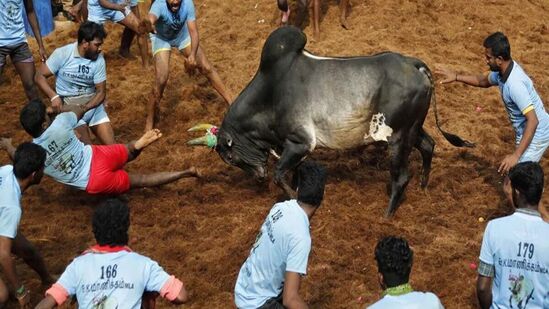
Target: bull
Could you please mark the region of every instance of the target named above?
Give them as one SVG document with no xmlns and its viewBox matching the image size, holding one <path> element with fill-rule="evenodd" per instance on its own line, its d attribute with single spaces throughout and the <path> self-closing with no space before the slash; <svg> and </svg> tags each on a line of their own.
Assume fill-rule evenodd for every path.
<svg viewBox="0 0 549 309">
<path fill-rule="evenodd" d="M 306 36 L 297 27 L 282 27 L 270 34 L 263 47 L 259 69 L 251 81 L 236 99 L 227 112 L 220 127 L 212 134 L 210 129 L 206 136 L 188 142 L 192 145 L 208 145 L 216 150 L 224 161 L 262 178 L 267 177 L 267 163 L 270 153 L 280 153 L 273 179 L 291 197 L 295 193 L 284 177 L 317 147 L 336 149 L 350 149 L 376 142 L 387 142 L 390 152 L 390 200 L 385 216 L 392 216 L 398 207 L 404 191 L 410 179 L 408 160 L 412 148 L 418 149 L 422 157 L 421 187 L 425 187 L 428 182 L 435 143 L 422 127 L 434 93 L 433 78 L 427 65 L 418 59 L 391 52 L 386 52 L 371 56 L 337 58 L 317 56 L 305 50 Z M 443 131 L 439 124 L 435 103 L 435 117 L 437 126 L 449 142 L 458 147 L 473 147 L 472 143 L 463 140 L 457 136 Z M 190 128 L 195 130 L 204 126 Z"/>
</svg>

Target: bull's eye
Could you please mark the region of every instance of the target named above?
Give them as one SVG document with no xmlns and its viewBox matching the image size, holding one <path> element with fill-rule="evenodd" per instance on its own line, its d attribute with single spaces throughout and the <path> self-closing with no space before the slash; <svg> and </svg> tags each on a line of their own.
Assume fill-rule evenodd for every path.
<svg viewBox="0 0 549 309">
<path fill-rule="evenodd" d="M 232 146 L 232 139 L 228 139 L 227 142 L 227 146 L 230 147 Z"/>
</svg>

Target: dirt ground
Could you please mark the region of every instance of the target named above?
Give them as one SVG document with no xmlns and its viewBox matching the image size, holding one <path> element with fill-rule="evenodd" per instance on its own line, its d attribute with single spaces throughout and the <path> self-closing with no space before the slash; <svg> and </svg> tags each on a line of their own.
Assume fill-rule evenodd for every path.
<svg viewBox="0 0 549 309">
<path fill-rule="evenodd" d="M 313 219 L 311 225 L 313 248 L 301 293 L 312 308 L 363 308 L 380 297 L 373 251 L 378 238 L 388 235 L 399 235 L 408 239 L 416 254 L 411 280 L 415 289 L 434 291 L 447 308 L 476 308 L 475 288 L 476 272 L 468 266 L 477 259 L 486 222 L 480 223 L 478 218 L 492 219 L 511 213 L 501 193 L 501 178 L 495 170 L 502 158 L 512 152 L 514 135 L 496 88 L 487 90 L 452 84 L 435 88 L 438 108 L 445 129 L 477 143 L 476 149 L 459 149 L 450 145 L 435 128 L 432 107 L 424 126 L 437 142 L 430 183 L 425 191 L 419 185 L 420 155 L 414 151 L 410 159 L 413 176 L 407 190 L 407 197 L 392 220 L 382 218 L 388 202 L 386 187 L 389 176 L 386 153 L 372 148 L 362 152 L 316 151 L 311 157 L 327 166 L 329 174 L 324 203 Z M 172 52 L 172 72 L 162 105 L 162 119 L 159 127 L 165 136 L 147 150 L 127 169 L 140 172 L 183 169 L 194 164 L 206 175 L 201 181 L 187 179 L 160 188 L 136 190 L 125 195 L 131 208 L 132 221 L 130 246 L 135 250 L 156 260 L 169 272 L 182 278 L 191 294 L 189 308 L 233 308 L 233 290 L 237 274 L 266 215 L 273 204 L 284 196 L 273 183 L 259 184 L 238 169 L 225 165 L 214 152 L 204 148 L 190 148 L 184 143 L 195 136 L 185 131 L 194 124 L 203 122 L 220 123 L 226 106 L 204 77 L 189 77 L 182 71 L 183 57 Z M 545 102 L 549 102 L 549 80 L 546 75 L 549 68 L 549 2 L 545 0 L 442 1 L 438 0 L 353 0 L 349 21 L 351 30 L 339 27 L 337 0 L 322 1 L 321 41 L 308 43 L 306 48 L 317 54 L 340 56 L 365 55 L 390 50 L 421 58 L 433 69 L 442 65 L 464 72 L 482 72 L 488 69 L 484 62 L 482 41 L 489 33 L 500 30 L 510 37 L 513 58 L 525 68 Z M 239 93 L 251 79 L 258 66 L 261 49 L 265 39 L 274 28 L 275 0 L 195 0 L 202 47 L 232 92 Z M 40 249 L 52 273 L 60 274 L 75 255 L 93 243 L 90 220 L 93 209 L 103 200 L 46 179 L 24 194 L 21 231 Z M 122 59 L 116 55 L 122 27 L 110 24 L 104 50 L 107 61 L 109 113 L 118 141 L 125 142 L 137 137 L 143 131 L 145 103 L 153 85 L 154 68 L 141 69 L 139 61 Z M 16 144 L 29 139 L 18 123 L 18 114 L 25 100 L 21 84 L 12 66 L 8 64 L 0 90 L 1 136 L 12 136 Z M 57 30 L 45 39 L 48 52 L 76 39 L 76 25 Z M 35 274 L 19 260 L 17 266 L 20 277 L 30 286 L 35 303 L 45 291 Z M 312 36 L 312 28 L 307 21 L 303 27 L 307 35 Z M 10 162 L 3 151 L 0 157 L 1 166 Z M 541 164 L 548 171 L 548 162 L 545 158 Z M 168 307 L 168 302 L 160 301 L 159 307 Z M 139 54 L 135 44 L 131 52 Z"/>
</svg>

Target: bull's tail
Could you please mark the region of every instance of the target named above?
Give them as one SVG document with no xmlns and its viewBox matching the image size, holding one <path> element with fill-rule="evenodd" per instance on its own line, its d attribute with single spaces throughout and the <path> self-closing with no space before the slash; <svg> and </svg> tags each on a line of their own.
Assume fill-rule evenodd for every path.
<svg viewBox="0 0 549 309">
<path fill-rule="evenodd" d="M 415 64 L 416 68 L 427 76 L 430 82 L 432 91 L 432 95 L 431 100 L 432 100 L 434 109 L 436 126 L 446 139 L 453 145 L 457 147 L 467 147 L 471 148 L 475 147 L 475 144 L 466 140 L 464 140 L 458 136 L 444 131 L 441 127 L 439 122 L 437 109 L 436 104 L 435 89 L 435 85 L 433 77 L 431 72 L 425 64 L 418 60 Z"/>
</svg>

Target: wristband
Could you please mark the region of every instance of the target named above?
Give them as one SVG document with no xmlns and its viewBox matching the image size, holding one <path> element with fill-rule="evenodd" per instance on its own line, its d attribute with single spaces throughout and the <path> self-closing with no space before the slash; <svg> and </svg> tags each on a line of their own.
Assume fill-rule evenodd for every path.
<svg viewBox="0 0 549 309">
<path fill-rule="evenodd" d="M 23 295 L 25 291 L 25 287 L 22 283 L 21 287 L 16 290 L 16 295 L 19 296 Z"/>
<path fill-rule="evenodd" d="M 50 102 L 54 102 L 52 101 L 60 97 L 58 94 L 56 95 L 50 99 Z"/>
</svg>

